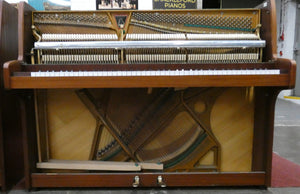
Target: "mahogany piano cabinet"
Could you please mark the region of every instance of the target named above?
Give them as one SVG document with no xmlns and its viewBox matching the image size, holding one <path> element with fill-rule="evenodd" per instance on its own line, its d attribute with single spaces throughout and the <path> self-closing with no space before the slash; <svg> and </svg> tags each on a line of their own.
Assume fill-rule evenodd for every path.
<svg viewBox="0 0 300 194">
<path fill-rule="evenodd" d="M 0 64 L 1 68 L 0 81 L 0 182 L 2 191 L 4 191 L 16 184 L 20 179 L 24 177 L 23 163 L 22 161 L 23 155 L 23 151 L 21 146 L 22 142 L 21 127 L 19 120 L 18 102 L 15 95 L 12 95 L 4 89 L 3 74 L 3 66 L 4 62 L 11 60 L 16 60 L 18 56 L 18 10 L 12 5 L 4 1 L 0 0 Z"/>
<path fill-rule="evenodd" d="M 25 179 L 26 188 L 93 187 L 179 187 L 202 186 L 270 186 L 272 155 L 274 111 L 277 95 L 282 89 L 294 88 L 296 64 L 291 60 L 276 57 L 276 16 L 274 0 L 269 0 L 254 9 L 126 11 L 122 10 L 106 11 L 35 11 L 25 3 L 19 3 L 19 59 L 5 63 L 3 75 L 5 87 L 15 92 L 21 106 L 21 118 L 23 138 Z"/>
</svg>

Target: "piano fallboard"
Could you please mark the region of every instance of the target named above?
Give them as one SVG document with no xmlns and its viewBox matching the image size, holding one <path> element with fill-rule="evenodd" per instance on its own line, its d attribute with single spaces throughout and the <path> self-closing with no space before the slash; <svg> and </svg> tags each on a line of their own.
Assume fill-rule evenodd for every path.
<svg viewBox="0 0 300 194">
<path fill-rule="evenodd" d="M 79 65 L 31 65 L 23 64 L 19 61 L 13 61 L 5 64 L 4 72 L 5 86 L 7 88 L 21 89 L 48 88 L 116 88 L 161 87 L 230 87 L 259 86 L 276 86 L 289 87 L 293 84 L 292 75 L 295 70 L 295 65 L 290 60 L 283 63 L 274 62 L 242 64 L 119 64 L 91 65 L 87 64 Z"/>
</svg>

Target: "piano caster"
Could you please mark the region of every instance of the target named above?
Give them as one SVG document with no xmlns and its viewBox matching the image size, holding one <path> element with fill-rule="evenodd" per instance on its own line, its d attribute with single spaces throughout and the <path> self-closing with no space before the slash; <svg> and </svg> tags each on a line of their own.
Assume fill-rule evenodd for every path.
<svg viewBox="0 0 300 194">
<path fill-rule="evenodd" d="M 133 182 L 132 186 L 135 188 L 139 186 L 140 182 L 140 180 L 139 176 L 135 176 Z"/>
<path fill-rule="evenodd" d="M 157 184 L 161 187 L 166 187 L 166 184 L 163 180 L 162 176 L 158 176 L 157 179 Z"/>
</svg>

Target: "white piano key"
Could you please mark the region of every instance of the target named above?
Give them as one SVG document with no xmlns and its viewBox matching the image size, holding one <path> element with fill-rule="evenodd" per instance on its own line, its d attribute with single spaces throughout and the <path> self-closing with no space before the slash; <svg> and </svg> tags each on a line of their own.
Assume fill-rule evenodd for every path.
<svg viewBox="0 0 300 194">
<path fill-rule="evenodd" d="M 218 70 L 214 70 L 213 73 L 214 71 L 214 75 L 221 75 L 221 72 Z"/>
<path fill-rule="evenodd" d="M 112 75 L 110 76 L 117 76 L 117 72 L 116 71 L 112 71 Z"/>
<path fill-rule="evenodd" d="M 30 75 L 32 77 L 71 77 L 92 76 L 92 77 L 99 76 L 154 76 L 190 76 L 213 75 L 211 76 L 218 75 L 276 75 L 280 74 L 280 69 L 255 69 L 249 70 L 251 69 L 235 70 L 191 70 L 193 69 L 186 70 L 182 69 L 180 70 L 162 70 L 154 71 L 156 70 L 138 71 L 57 71 L 53 71 L 41 72 L 43 71 L 35 72 L 31 72 Z"/>
<path fill-rule="evenodd" d="M 156 70 L 155 75 L 160 76 L 162 75 L 162 71 L 157 71 Z"/>
<path fill-rule="evenodd" d="M 252 71 L 248 69 L 246 70 L 248 75 L 254 75 L 254 71 Z"/>
<path fill-rule="evenodd" d="M 169 74 L 171 76 L 179 76 L 179 70 L 173 70 L 175 71 L 171 70 Z"/>
<path fill-rule="evenodd" d="M 272 70 L 266 70 L 266 74 L 268 74 L 268 75 L 272 73 Z"/>
<path fill-rule="evenodd" d="M 184 69 L 183 69 L 179 71 L 179 75 L 182 76 L 184 75 Z"/>
<path fill-rule="evenodd" d="M 150 71 L 144 71 L 145 73 L 144 77 L 145 76 L 150 76 L 150 74 L 151 76 Z"/>
<path fill-rule="evenodd" d="M 75 71 L 72 72 L 73 76 L 74 77 L 78 77 L 79 76 L 79 72 L 77 71 L 73 72 Z"/>
<path fill-rule="evenodd" d="M 74 72 L 72 71 L 70 71 L 68 76 L 70 77 L 74 77 Z"/>
<path fill-rule="evenodd" d="M 117 76 L 122 76 L 122 72 L 121 71 L 117 71 Z"/>
<path fill-rule="evenodd" d="M 60 73 L 58 72 L 53 72 L 50 74 L 54 77 L 59 77 Z"/>
</svg>

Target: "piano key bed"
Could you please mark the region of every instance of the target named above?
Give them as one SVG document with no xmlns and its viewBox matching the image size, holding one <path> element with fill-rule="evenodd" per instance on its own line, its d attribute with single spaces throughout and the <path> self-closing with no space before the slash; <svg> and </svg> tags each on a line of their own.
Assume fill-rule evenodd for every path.
<svg viewBox="0 0 300 194">
<path fill-rule="evenodd" d="M 22 88 L 26 87 L 39 88 L 43 88 L 47 87 L 54 88 L 69 88 L 80 87 L 84 88 L 101 87 L 172 87 L 199 87 L 216 86 L 220 87 L 233 86 L 258 86 L 283 85 L 290 84 L 289 73 L 290 69 L 286 69 L 286 67 L 273 62 L 267 63 L 262 63 L 238 64 L 238 69 L 236 64 L 103 64 L 99 65 L 89 64 L 84 65 L 84 71 L 82 65 L 22 65 L 18 62 L 5 65 L 4 72 L 7 75 L 11 75 L 9 79 L 5 79 L 5 83 L 6 87 L 15 88 Z M 46 83 L 47 86 L 41 86 Z"/>
</svg>

